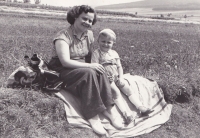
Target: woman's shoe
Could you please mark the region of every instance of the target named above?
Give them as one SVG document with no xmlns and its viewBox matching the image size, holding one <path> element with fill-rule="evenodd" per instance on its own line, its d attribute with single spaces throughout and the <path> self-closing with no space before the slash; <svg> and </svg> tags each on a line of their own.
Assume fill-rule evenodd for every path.
<svg viewBox="0 0 200 138">
<path fill-rule="evenodd" d="M 119 116 L 121 115 L 117 116 L 116 113 L 117 115 L 117 109 L 115 112 L 114 107 L 111 107 L 111 108 L 104 111 L 103 114 L 107 117 L 108 117 L 111 122 L 111 123 L 115 128 L 119 129 L 123 129 L 124 128 L 123 121 L 123 119 Z"/>
<path fill-rule="evenodd" d="M 117 116 L 112 117 L 108 118 L 110 119 L 111 123 L 115 128 L 119 129 L 119 130 L 124 128 L 123 125 L 123 123 L 121 122 L 123 122 L 121 118 Z"/>
<path fill-rule="evenodd" d="M 107 132 L 106 131 L 103 127 L 103 125 L 102 125 L 98 115 L 96 115 L 96 116 L 88 120 L 88 121 L 91 125 L 92 129 L 93 127 L 94 132 L 95 132 L 100 135 L 106 135 Z"/>
</svg>

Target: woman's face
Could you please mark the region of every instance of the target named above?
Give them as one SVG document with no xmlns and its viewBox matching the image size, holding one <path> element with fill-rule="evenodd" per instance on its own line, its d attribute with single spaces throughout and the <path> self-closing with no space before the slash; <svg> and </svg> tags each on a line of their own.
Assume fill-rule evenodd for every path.
<svg viewBox="0 0 200 138">
<path fill-rule="evenodd" d="M 83 32 L 87 31 L 90 27 L 91 28 L 94 17 L 94 13 L 89 13 L 91 12 L 86 13 L 82 12 L 84 13 L 80 14 L 78 18 L 76 18 L 74 24 L 75 28 L 79 29 L 78 30 L 78 31 Z"/>
<path fill-rule="evenodd" d="M 106 52 L 111 49 L 114 43 L 113 39 L 111 39 L 113 38 L 109 36 L 105 36 L 101 35 L 98 40 L 98 41 L 100 48 L 101 51 Z"/>
</svg>

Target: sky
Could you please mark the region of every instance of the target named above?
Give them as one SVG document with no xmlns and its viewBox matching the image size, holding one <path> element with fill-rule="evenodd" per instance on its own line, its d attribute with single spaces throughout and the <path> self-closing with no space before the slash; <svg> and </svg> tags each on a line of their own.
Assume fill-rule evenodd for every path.
<svg viewBox="0 0 200 138">
<path fill-rule="evenodd" d="M 45 4 L 55 6 L 60 6 L 67 7 L 72 6 L 70 7 L 77 5 L 83 5 L 81 4 L 89 5 L 93 7 L 103 5 L 115 4 L 124 3 L 139 1 L 142 1 L 140 0 L 41 0 L 41 4 Z"/>
</svg>

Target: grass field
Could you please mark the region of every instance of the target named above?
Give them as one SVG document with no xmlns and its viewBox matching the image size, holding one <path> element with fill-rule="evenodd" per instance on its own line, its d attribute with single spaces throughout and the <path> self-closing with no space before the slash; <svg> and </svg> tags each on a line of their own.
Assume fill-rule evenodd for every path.
<svg viewBox="0 0 200 138">
<path fill-rule="evenodd" d="M 184 138 L 188 137 L 193 138 L 198 138 L 200 134 L 199 130 L 200 124 L 200 89 L 199 91 L 200 81 L 199 68 L 200 62 L 200 26 L 192 24 L 174 24 L 154 22 L 126 21 L 120 22 L 102 19 L 92 28 L 96 39 L 101 29 L 108 28 L 113 29 L 117 35 L 117 42 L 114 48 L 119 54 L 121 58 L 125 73 L 130 73 L 134 75 L 139 75 L 156 80 L 164 90 L 166 100 L 174 105 L 170 120 L 160 128 L 149 134 L 136 137 L 139 138 L 178 138 L 176 137 Z M 0 137 L 5 138 L 12 138 L 16 137 L 27 138 L 62 138 L 66 137 L 73 138 L 92 138 L 99 137 L 90 130 L 86 129 L 75 128 L 67 124 L 67 121 L 64 110 L 63 102 L 53 95 L 46 94 L 40 91 L 25 90 L 19 89 L 10 89 L 5 87 L 5 82 L 8 77 L 15 69 L 24 64 L 23 58 L 25 54 L 30 56 L 34 53 L 37 53 L 46 59 L 50 59 L 51 55 L 52 41 L 55 34 L 60 30 L 67 27 L 69 25 L 66 20 L 61 20 L 42 18 L 29 18 L 0 15 L 0 26 L 1 30 L 0 37 L 0 69 L 1 73 L 0 82 Z M 190 94 L 192 100 L 187 103 L 177 103 L 175 99 L 177 94 L 184 91 Z M 95 41 L 95 48 L 97 43 Z"/>
</svg>

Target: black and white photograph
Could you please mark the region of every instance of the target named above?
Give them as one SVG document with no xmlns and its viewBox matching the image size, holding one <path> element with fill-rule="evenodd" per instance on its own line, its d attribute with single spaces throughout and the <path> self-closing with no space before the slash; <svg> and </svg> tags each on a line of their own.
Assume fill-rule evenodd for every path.
<svg viewBox="0 0 200 138">
<path fill-rule="evenodd" d="M 200 118 L 200 0 L 83 0 L 0 0 L 0 138 L 199 138 Z"/>
</svg>

